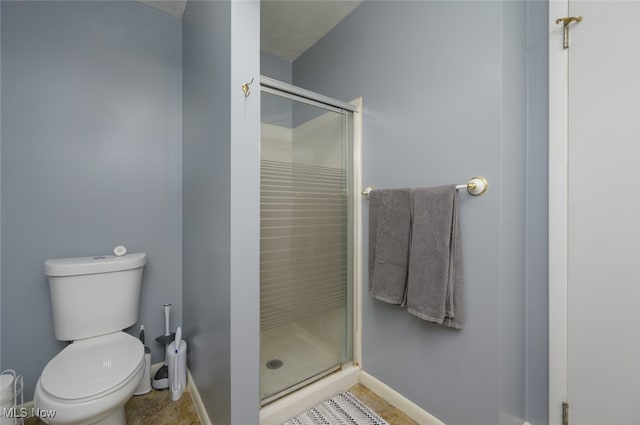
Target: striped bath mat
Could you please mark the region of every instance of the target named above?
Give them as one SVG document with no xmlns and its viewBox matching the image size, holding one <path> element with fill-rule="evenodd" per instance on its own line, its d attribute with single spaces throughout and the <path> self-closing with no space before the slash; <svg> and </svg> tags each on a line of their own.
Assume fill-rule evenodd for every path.
<svg viewBox="0 0 640 425">
<path fill-rule="evenodd" d="M 345 391 L 321 403 L 298 416 L 282 424 L 283 425 L 388 425 L 388 423 L 374 412 L 349 391 Z"/>
</svg>

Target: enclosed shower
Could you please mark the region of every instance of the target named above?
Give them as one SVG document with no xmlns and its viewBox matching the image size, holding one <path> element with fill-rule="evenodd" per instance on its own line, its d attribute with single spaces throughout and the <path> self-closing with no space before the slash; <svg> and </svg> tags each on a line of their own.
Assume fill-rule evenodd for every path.
<svg viewBox="0 0 640 425">
<path fill-rule="evenodd" d="M 260 226 L 260 394 L 263 405 L 290 393 L 335 371 L 353 360 L 353 228 L 354 224 L 353 169 L 353 107 L 299 88 L 263 77 L 261 81 L 261 161 Z"/>
</svg>

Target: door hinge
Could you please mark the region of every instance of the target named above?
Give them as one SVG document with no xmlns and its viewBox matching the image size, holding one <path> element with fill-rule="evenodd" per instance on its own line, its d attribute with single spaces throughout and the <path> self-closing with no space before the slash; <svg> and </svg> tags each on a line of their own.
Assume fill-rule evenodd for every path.
<svg viewBox="0 0 640 425">
<path fill-rule="evenodd" d="M 563 402 L 562 405 L 562 425 L 569 425 L 569 405 L 567 402 Z"/>
<path fill-rule="evenodd" d="M 556 24 L 563 23 L 563 48 L 568 50 L 569 46 L 569 25 L 572 21 L 578 23 L 582 21 L 583 17 L 579 16 L 577 17 L 565 17 L 556 19 Z"/>
</svg>

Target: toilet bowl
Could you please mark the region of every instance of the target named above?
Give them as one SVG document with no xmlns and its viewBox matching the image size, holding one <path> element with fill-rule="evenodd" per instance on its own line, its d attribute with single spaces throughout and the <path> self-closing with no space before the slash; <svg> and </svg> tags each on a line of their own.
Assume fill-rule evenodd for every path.
<svg viewBox="0 0 640 425">
<path fill-rule="evenodd" d="M 34 401 L 37 407 L 43 412 L 55 412 L 52 418 L 43 413 L 43 420 L 50 424 L 75 424 L 79 425 L 92 424 L 109 425 L 122 423 L 120 418 L 123 414 L 126 401 L 132 396 L 139 384 L 144 373 L 144 347 L 138 339 L 122 332 L 78 341 L 68 346 L 52 359 L 44 369 L 36 386 Z"/>
<path fill-rule="evenodd" d="M 72 341 L 45 366 L 36 385 L 34 403 L 43 422 L 54 425 L 126 425 L 124 405 L 131 398 L 141 382 L 145 370 L 144 347 L 140 340 L 122 331 L 136 322 L 137 318 L 142 269 L 146 262 L 146 254 L 139 253 L 123 256 L 104 256 L 49 260 L 45 264 L 45 272 L 49 279 L 53 312 L 55 337 L 63 341 Z"/>
</svg>

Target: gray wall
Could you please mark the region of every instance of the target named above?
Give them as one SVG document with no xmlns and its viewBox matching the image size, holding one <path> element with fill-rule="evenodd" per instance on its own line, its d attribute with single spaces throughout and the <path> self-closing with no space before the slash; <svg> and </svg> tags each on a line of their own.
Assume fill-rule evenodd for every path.
<svg viewBox="0 0 640 425">
<path fill-rule="evenodd" d="M 278 57 L 266 52 L 262 51 L 260 53 L 260 69 L 262 75 L 287 83 L 292 83 L 292 63 L 284 59 Z"/>
<path fill-rule="evenodd" d="M 2 362 L 2 339 L 1 335 L 2 327 L 2 260 L 2 255 L 1 242 L 0 244 L 0 371 L 5 369 Z M 1 88 L 0 90 L 0 223 L 2 222 L 2 175 L 1 171 L 2 155 L 2 102 Z M 2 37 L 2 8 L 0 4 L 0 89 L 2 86 L 2 57 L 1 53 Z M 0 224 L 0 241 L 2 240 L 2 227 Z"/>
<path fill-rule="evenodd" d="M 230 61 L 230 2 L 192 1 L 188 2 L 183 18 L 183 270 L 183 294 L 185 331 L 189 339 L 189 367 L 211 420 L 216 424 L 230 424 L 231 375 L 230 340 L 230 230 L 230 111 L 229 107 Z"/>
<path fill-rule="evenodd" d="M 548 253 L 548 75 L 548 1 L 529 1 L 527 5 L 527 96 L 528 103 L 527 142 L 527 210 L 526 248 L 527 252 L 526 277 L 526 310 L 527 314 L 526 331 L 526 363 L 527 418 L 532 425 L 543 425 L 548 423 Z"/>
<path fill-rule="evenodd" d="M 231 424 L 259 424 L 259 322 L 260 306 L 259 302 L 260 200 L 260 93 L 258 82 L 260 74 L 260 1 L 234 1 L 231 10 L 231 94 L 230 98 L 231 116 L 231 220 L 230 224 L 231 238 L 231 304 L 231 399 Z M 254 79 L 251 95 L 246 98 L 240 89 L 243 83 Z"/>
<path fill-rule="evenodd" d="M 500 424 L 521 425 L 526 416 L 525 377 L 526 360 L 525 349 L 525 335 L 526 317 L 525 313 L 526 231 L 526 144 L 527 140 L 526 53 L 526 2 L 506 0 L 502 4 L 502 34 L 500 126 L 500 133 L 493 136 L 500 140 L 499 149 L 493 152 L 499 160 L 500 174 L 494 188 L 499 192 L 499 225 L 495 230 L 499 240 L 498 251 L 493 253 L 500 262 L 498 281 L 499 329 L 497 358 L 499 365 L 499 378 L 498 383 Z"/>
<path fill-rule="evenodd" d="M 292 83 L 292 63 L 286 60 L 262 51 L 260 53 L 260 71 L 261 75 L 275 79 L 290 84 Z M 261 107 L 261 122 L 289 127 L 291 127 L 293 114 L 292 107 L 292 103 L 288 101 L 288 113 L 283 113 L 284 103 L 262 102 Z"/>
<path fill-rule="evenodd" d="M 183 146 L 184 150 L 183 201 L 183 290 L 186 331 L 190 338 L 189 366 L 210 417 L 215 424 L 245 424 L 258 423 L 259 399 L 258 386 L 259 298 L 259 155 L 259 2 L 211 2 L 189 1 L 183 18 L 184 70 Z M 253 78 L 252 95 L 245 99 L 240 86 Z"/>
<path fill-rule="evenodd" d="M 32 400 L 34 384 L 46 363 L 65 345 L 54 339 L 48 285 L 42 269 L 45 258 L 109 254 L 116 244 L 125 244 L 130 252 L 144 251 L 149 254 L 142 287 L 139 323 L 144 324 L 155 363 L 164 359 L 164 350 L 151 340 L 163 332 L 162 303 L 173 302 L 173 328 L 181 321 L 181 96 L 181 20 L 136 2 L 2 2 L 2 283 L 2 366 L 15 369 L 25 377 L 25 400 Z M 138 333 L 137 325 L 130 331 Z"/>
<path fill-rule="evenodd" d="M 478 199 L 461 192 L 461 210 L 467 322 L 463 331 L 440 328 L 411 316 L 398 307 L 384 304 L 365 295 L 363 318 L 363 368 L 445 422 L 455 424 L 521 424 L 528 416 L 544 424 L 546 389 L 541 382 L 530 382 L 533 376 L 546 376 L 544 328 L 546 279 L 546 247 L 542 242 L 546 233 L 546 220 L 529 216 L 542 211 L 546 197 L 544 181 L 535 180 L 546 170 L 544 120 L 546 101 L 545 69 L 534 61 L 543 56 L 541 33 L 546 34 L 544 4 L 535 7 L 522 2 L 366 2 L 293 64 L 293 84 L 347 101 L 361 95 L 364 101 L 363 184 L 384 188 L 462 183 L 476 173 L 489 179 L 490 190 Z M 536 309 L 531 321 L 526 314 L 527 307 Z M 531 39 L 535 39 L 535 55 L 529 51 Z M 528 90 L 537 90 L 536 98 L 528 98 Z"/>
</svg>

